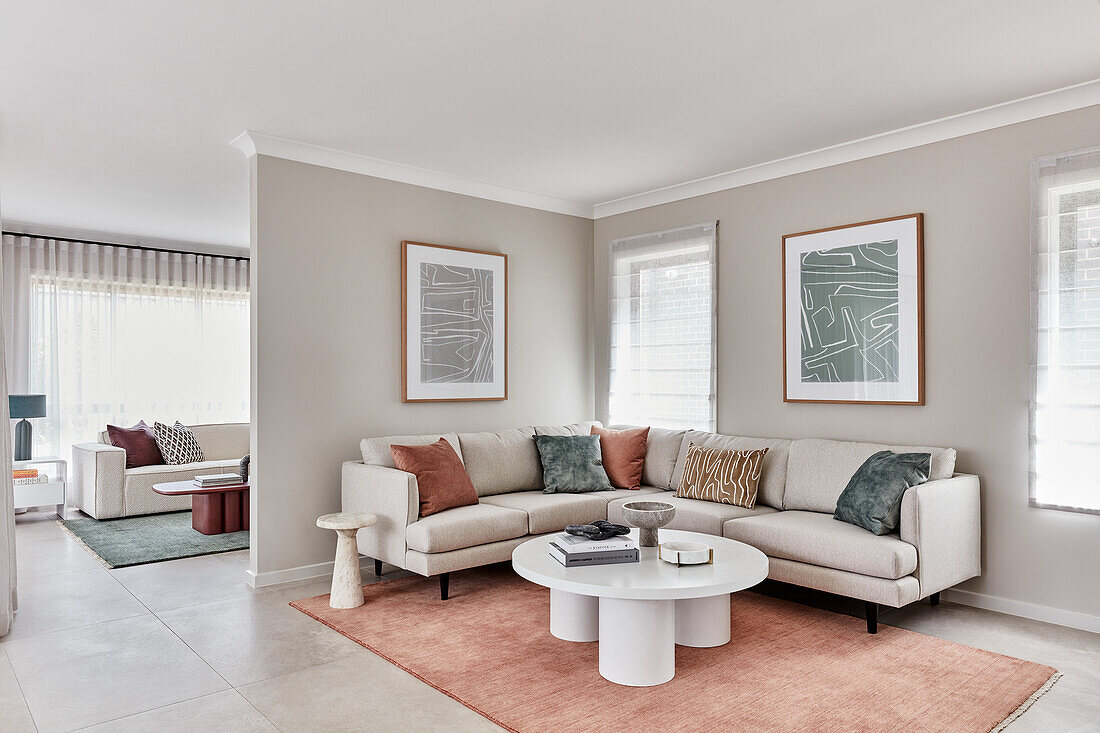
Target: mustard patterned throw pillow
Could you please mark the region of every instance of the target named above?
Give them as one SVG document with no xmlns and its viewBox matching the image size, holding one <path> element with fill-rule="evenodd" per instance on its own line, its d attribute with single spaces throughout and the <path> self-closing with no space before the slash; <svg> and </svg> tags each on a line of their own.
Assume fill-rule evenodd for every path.
<svg viewBox="0 0 1100 733">
<path fill-rule="evenodd" d="M 755 504 L 763 459 L 769 448 L 750 450 L 721 450 L 705 448 L 692 442 L 687 452 L 681 480 L 676 492 L 677 496 L 740 506 L 751 509 Z"/>
</svg>

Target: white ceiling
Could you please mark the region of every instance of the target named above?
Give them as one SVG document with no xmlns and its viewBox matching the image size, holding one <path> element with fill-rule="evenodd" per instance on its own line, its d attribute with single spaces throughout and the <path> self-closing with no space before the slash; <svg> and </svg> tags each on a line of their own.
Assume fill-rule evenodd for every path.
<svg viewBox="0 0 1100 733">
<path fill-rule="evenodd" d="M 249 239 L 246 159 L 226 143 L 245 129 L 580 203 L 594 204 L 1100 78 L 1100 3 L 1096 0 L 961 0 L 933 2 L 886 0 L 774 0 L 769 2 L 618 0 L 485 0 L 353 2 L 272 0 L 102 1 L 0 0 L 0 202 L 7 221 L 243 247 Z"/>
</svg>

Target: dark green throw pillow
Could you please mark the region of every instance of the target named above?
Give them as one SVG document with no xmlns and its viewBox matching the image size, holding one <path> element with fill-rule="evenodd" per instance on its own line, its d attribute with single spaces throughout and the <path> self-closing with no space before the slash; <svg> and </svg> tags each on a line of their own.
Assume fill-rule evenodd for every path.
<svg viewBox="0 0 1100 733">
<path fill-rule="evenodd" d="M 838 500 L 834 518 L 862 527 L 877 535 L 889 534 L 898 526 L 903 495 L 908 488 L 924 483 L 929 478 L 931 457 L 930 453 L 911 453 L 897 454 L 885 449 L 870 456 L 853 475 Z"/>
<path fill-rule="evenodd" d="M 600 440 L 599 435 L 565 436 L 534 435 L 543 468 L 544 493 L 581 493 L 613 489 L 602 463 Z"/>
</svg>

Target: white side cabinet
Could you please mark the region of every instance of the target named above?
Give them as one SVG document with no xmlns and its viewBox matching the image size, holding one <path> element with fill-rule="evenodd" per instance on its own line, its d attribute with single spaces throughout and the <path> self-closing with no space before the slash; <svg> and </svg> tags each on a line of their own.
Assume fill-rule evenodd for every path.
<svg viewBox="0 0 1100 733">
<path fill-rule="evenodd" d="M 13 461 L 12 465 L 14 470 L 30 468 L 37 468 L 49 477 L 48 482 L 32 484 L 14 484 L 15 510 L 40 506 L 55 505 L 58 517 L 63 519 L 67 496 L 67 461 L 61 457 L 51 456 L 18 461 Z M 53 465 L 52 469 L 42 469 L 44 465 Z"/>
</svg>

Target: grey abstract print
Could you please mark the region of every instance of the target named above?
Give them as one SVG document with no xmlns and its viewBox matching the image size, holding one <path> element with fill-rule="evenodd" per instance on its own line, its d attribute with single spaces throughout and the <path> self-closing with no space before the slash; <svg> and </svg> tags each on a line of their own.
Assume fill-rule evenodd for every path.
<svg viewBox="0 0 1100 733">
<path fill-rule="evenodd" d="M 900 357 L 899 344 L 899 304 L 898 243 L 897 239 L 803 253 L 800 258 L 801 332 L 801 382 L 898 382 Z"/>
<path fill-rule="evenodd" d="M 457 383 L 480 384 L 494 382 L 494 291 L 493 272 L 489 270 L 429 263 L 420 263 L 420 373 L 422 383 Z"/>
</svg>

